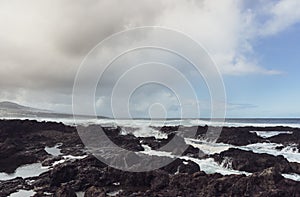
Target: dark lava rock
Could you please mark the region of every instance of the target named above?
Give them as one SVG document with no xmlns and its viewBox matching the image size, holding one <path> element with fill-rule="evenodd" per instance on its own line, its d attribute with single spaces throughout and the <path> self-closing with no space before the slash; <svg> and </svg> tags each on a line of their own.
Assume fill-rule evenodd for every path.
<svg viewBox="0 0 300 197">
<path fill-rule="evenodd" d="M 172 152 L 173 155 L 181 155 L 186 151 L 189 146 L 189 145 L 186 144 L 184 138 L 174 133 L 173 134 L 169 134 L 168 138 L 169 142 L 165 145 L 159 149 L 159 150 L 167 152 Z"/>
<path fill-rule="evenodd" d="M 192 174 L 196 172 L 200 171 L 200 169 L 199 165 L 194 162 L 190 161 L 188 161 L 180 159 L 176 159 L 171 163 L 166 166 L 165 166 L 162 168 L 161 169 L 171 174 L 180 173 L 185 173 Z"/>
<path fill-rule="evenodd" d="M 33 148 L 27 149 L 22 141 L 18 139 L 12 139 L 8 138 L 2 143 L 0 143 L 0 172 L 13 173 L 18 167 L 22 165 L 34 163 L 46 157 L 47 155 L 43 148 L 38 148 L 38 147 L 34 149 Z"/>
<path fill-rule="evenodd" d="M 28 185 L 24 179 L 19 177 L 14 179 L 5 181 L 0 181 L 0 195 L 1 197 L 8 196 L 12 193 L 14 193 L 21 189 L 29 190 L 33 188 L 32 186 Z"/>
<path fill-rule="evenodd" d="M 67 186 L 60 186 L 62 187 L 58 188 L 55 194 L 56 197 L 77 197 L 76 193 L 75 192 L 71 187 Z"/>
<path fill-rule="evenodd" d="M 40 122 L 33 120 L 0 120 L 0 140 L 4 140 L 8 138 L 15 138 L 22 137 L 21 133 L 22 134 L 36 133 L 37 131 L 48 130 L 53 130 L 68 133 L 76 132 L 76 129 L 72 127 L 67 126 L 61 123 L 49 122 Z"/>
<path fill-rule="evenodd" d="M 281 150 L 286 146 L 281 145 L 277 146 L 274 148 L 277 150 Z"/>
<path fill-rule="evenodd" d="M 189 144 L 187 149 L 186 149 L 182 155 L 185 156 L 187 156 L 197 158 L 203 158 L 205 157 L 205 153 L 198 148 L 196 148 L 190 145 Z"/>
<path fill-rule="evenodd" d="M 42 163 L 42 166 L 50 166 L 55 162 L 60 160 L 64 158 L 61 156 L 56 156 L 54 157 L 49 158 L 45 159 Z"/>
<path fill-rule="evenodd" d="M 15 139 L 7 138 L 4 142 L 0 143 L 0 156 L 4 158 L 5 158 L 9 157 L 17 152 L 22 151 L 24 148 L 24 146 L 21 140 Z"/>
<path fill-rule="evenodd" d="M 175 132 L 178 131 L 179 126 L 164 126 L 160 128 L 159 127 L 159 131 L 161 131 L 163 133 L 170 134 Z"/>
<path fill-rule="evenodd" d="M 164 171 L 160 170 L 158 170 L 153 173 L 155 173 L 154 177 L 151 182 L 151 190 L 158 191 L 168 186 L 170 177 L 169 174 Z"/>
<path fill-rule="evenodd" d="M 244 128 L 224 127 L 217 141 L 217 143 L 221 143 L 220 142 L 224 143 L 229 144 L 240 146 L 246 145 L 254 143 L 257 143 L 265 141 L 266 140 L 262 138 L 255 133 L 251 133 L 249 129 L 248 128 Z"/>
<path fill-rule="evenodd" d="M 294 173 L 299 174 L 300 174 L 300 163 L 295 162 L 291 162 L 289 163 L 291 168 Z"/>
<path fill-rule="evenodd" d="M 268 154 L 256 154 L 250 151 L 244 151 L 236 149 L 230 149 L 219 154 L 213 155 L 214 159 L 220 163 L 226 158 L 230 158 L 233 169 L 254 172 L 251 176 L 239 175 L 224 176 L 220 174 L 205 174 L 195 162 L 178 159 L 159 169 L 145 172 L 130 172 L 118 170 L 108 166 L 92 156 L 79 160 L 67 161 L 38 176 L 26 179 L 18 178 L 6 181 L 0 181 L 0 196 L 6 196 L 20 189 L 33 189 L 37 192 L 36 196 L 43 196 L 43 192 L 49 192 L 59 196 L 74 196 L 74 191 L 85 191 L 85 196 L 106 196 L 108 191 L 116 191 L 123 190 L 117 195 L 122 196 L 249 196 L 300 196 L 300 182 L 283 178 L 281 173 L 300 173 L 299 163 L 289 162 L 281 156 L 276 157 Z M 39 161 L 49 164 L 58 159 L 44 153 L 44 146 L 53 146 L 59 142 L 63 142 L 62 152 L 81 155 L 82 144 L 75 128 L 66 126 L 62 124 L 31 121 L 24 121 L 14 120 L 12 121 L 0 121 L 0 167 L 9 166 L 3 161 L 11 157 L 10 162 L 16 164 L 10 171 L 23 163 L 18 161 L 22 160 L 27 161 L 24 163 Z M 167 147 L 174 155 L 182 152 L 186 155 L 197 157 L 198 149 L 186 144 L 181 136 L 176 133 L 177 127 L 164 127 L 163 132 L 168 133 L 168 139 L 158 140 L 151 138 L 140 139 L 130 135 L 120 135 L 120 128 L 111 128 L 106 130 L 108 138 L 125 149 L 137 151 L 142 150 L 140 140 L 145 140 L 151 147 L 161 148 L 163 144 L 173 140 L 180 147 Z M 262 142 L 266 140 L 249 131 L 258 129 L 253 127 L 243 128 L 225 128 L 220 138 L 222 142 L 238 145 L 244 145 L 250 143 Z M 130 153 L 128 163 L 129 167 L 137 165 L 153 167 L 153 160 L 158 164 L 170 162 L 172 158 L 155 156 L 143 157 L 136 153 Z M 195 127 L 198 137 L 204 137 L 207 127 Z M 281 135 L 282 139 L 289 139 L 288 143 L 297 141 L 297 133 L 294 137 Z M 93 138 L 93 132 L 87 132 L 88 136 L 95 141 L 95 146 L 102 138 Z M 287 128 L 260 128 L 263 130 L 274 129 L 278 130 Z M 146 159 L 137 162 L 140 157 Z M 180 149 L 183 145 L 188 149 Z M 270 138 L 275 142 L 277 138 Z M 190 128 L 186 128 L 188 132 Z"/>
<path fill-rule="evenodd" d="M 64 164 L 53 167 L 55 168 L 51 171 L 50 176 L 50 185 L 53 186 L 59 186 L 62 184 L 60 183 L 65 183 L 75 179 L 75 176 L 76 178 L 78 172 L 77 168 L 78 167 L 73 164 L 72 164 L 66 163 L 68 164 Z"/>
<path fill-rule="evenodd" d="M 167 139 L 156 139 L 153 137 L 139 138 L 142 144 L 145 144 L 151 147 L 151 149 L 171 152 L 175 155 L 189 156 L 192 157 L 197 158 L 201 158 L 205 156 L 205 153 L 199 149 L 185 143 L 185 141 L 182 137 L 177 135 L 174 133 L 170 134 L 169 134 Z M 172 145 L 167 146 L 169 147 L 163 147 L 167 144 L 172 140 L 175 140 L 173 141 L 172 141 Z"/>
<path fill-rule="evenodd" d="M 120 135 L 121 129 L 120 127 L 112 128 L 114 127 L 103 127 L 99 125 L 90 125 L 86 127 L 81 126 L 77 128 L 80 136 L 87 141 L 88 140 L 89 147 L 93 147 L 101 149 L 102 148 L 114 148 L 114 146 L 118 146 L 124 149 L 131 151 L 143 151 L 144 149 L 141 145 L 140 141 L 138 138 L 131 134 L 125 135 Z"/>
<path fill-rule="evenodd" d="M 293 133 L 292 134 L 282 133 L 278 135 L 274 136 L 273 136 L 267 139 L 270 141 L 270 142 L 282 144 L 286 145 L 295 144 L 298 146 L 298 150 L 299 150 L 300 142 L 300 130 L 295 128 L 293 129 L 290 128 L 290 131 L 291 129 Z"/>
<path fill-rule="evenodd" d="M 187 146 L 183 138 L 175 133 L 174 131 L 173 133 L 169 133 L 167 139 L 157 139 L 154 137 L 140 137 L 139 139 L 143 145 L 144 144 L 145 144 L 149 146 L 154 150 L 159 150 L 172 152 L 175 154 L 179 153 L 181 151 L 182 154 L 182 150 L 177 150 L 178 148 L 182 149 L 181 147 L 186 148 Z M 171 144 L 168 144 L 171 140 L 172 142 L 172 146 L 169 145 Z M 167 144 L 167 147 L 163 147 L 166 146 Z M 177 146 L 174 145 L 176 144 Z"/>
<path fill-rule="evenodd" d="M 13 173 L 16 169 L 22 165 L 34 163 L 44 161 L 47 157 L 51 156 L 44 150 L 45 146 L 53 146 L 63 140 L 66 144 L 70 146 L 75 142 L 81 141 L 80 140 L 75 128 L 70 127 L 66 126 L 61 123 L 44 122 L 40 122 L 28 120 L 0 120 L 0 172 Z"/>
<path fill-rule="evenodd" d="M 300 189 L 298 187 L 300 184 L 296 182 L 287 180 L 282 177 L 275 168 L 268 168 L 262 172 L 256 173 L 251 176 L 245 177 L 247 176 L 238 176 L 232 175 L 216 179 L 209 184 L 200 192 L 200 196 L 287 196 L 285 197 L 292 196 L 298 196 Z"/>
<path fill-rule="evenodd" d="M 154 137 L 139 137 L 139 139 L 141 143 L 142 144 L 147 145 L 152 148 L 150 149 L 157 150 L 162 147 L 170 141 L 167 139 L 157 139 Z"/>
<path fill-rule="evenodd" d="M 38 161 L 38 157 L 35 154 L 35 152 L 28 152 L 24 151 L 22 152 L 18 152 L 8 157 L 4 158 L 0 158 L 0 171 L 3 172 L 8 173 L 12 173 L 19 167 L 26 164 L 30 164 L 34 163 Z"/>
<path fill-rule="evenodd" d="M 264 153 L 260 154 L 256 153 L 254 153 L 251 151 L 247 151 L 234 148 L 230 148 L 229 150 L 221 152 L 222 153 L 213 155 L 215 161 L 216 161 L 221 164 L 225 159 L 230 160 L 232 168 L 236 170 L 250 172 L 258 172 L 271 167 L 276 167 L 277 171 L 285 173 L 292 172 L 292 168 L 290 166 L 289 162 L 282 156 L 275 156 Z"/>
<path fill-rule="evenodd" d="M 300 187 L 300 183 L 290 180 L 284 179 L 275 168 L 268 168 L 262 172 L 256 173 L 250 176 L 240 175 L 235 175 L 223 176 L 219 174 L 205 175 L 207 174 L 199 172 L 192 175 L 182 174 L 175 175 L 170 177 L 168 185 L 163 185 L 160 190 L 148 190 L 143 193 L 139 193 L 130 196 L 207 196 L 211 197 L 216 196 L 258 196 L 262 197 L 271 196 L 299 196 Z M 126 194 L 125 192 L 120 194 Z"/>
<path fill-rule="evenodd" d="M 101 188 L 98 188 L 94 186 L 93 186 L 89 188 L 88 188 L 86 192 L 85 193 L 84 197 L 106 197 L 105 191 Z"/>
</svg>

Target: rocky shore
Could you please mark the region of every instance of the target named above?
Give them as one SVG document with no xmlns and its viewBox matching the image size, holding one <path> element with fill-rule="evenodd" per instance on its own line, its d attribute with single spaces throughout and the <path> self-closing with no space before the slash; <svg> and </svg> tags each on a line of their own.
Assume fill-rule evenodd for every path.
<svg viewBox="0 0 300 197">
<path fill-rule="evenodd" d="M 145 147 L 171 153 L 176 159 L 168 165 L 155 170 L 144 172 L 129 172 L 116 169 L 109 166 L 97 159 L 86 150 L 75 127 L 67 126 L 61 123 L 32 121 L 28 120 L 0 120 L 0 174 L 12 174 L 21 166 L 38 163 L 42 164 L 46 170 L 37 176 L 25 177 L 16 177 L 6 180 L 0 180 L 0 197 L 8 196 L 21 190 L 33 191 L 35 196 L 45 196 L 74 197 L 78 195 L 89 197 L 100 196 L 288 196 L 300 196 L 300 182 L 286 178 L 281 174 L 300 174 L 300 162 L 292 162 L 280 155 L 276 156 L 265 153 L 258 153 L 233 147 L 218 153 L 208 154 L 196 147 L 188 144 L 180 135 L 176 135 L 177 127 L 164 127 L 159 130 L 168 137 L 160 140 L 153 137 L 137 137 L 131 134 L 121 134 L 122 128 L 118 127 L 103 127 L 106 134 L 114 143 L 125 149 L 137 152 L 145 152 Z M 235 128 L 225 127 L 222 131 L 217 143 L 229 144 L 233 146 L 245 146 L 256 143 L 275 143 L 283 145 L 276 148 L 280 149 L 292 144 L 299 150 L 300 138 L 300 130 L 296 128 L 280 127 L 271 127 L 261 128 L 249 127 Z M 245 172 L 245 174 L 237 174 L 223 175 L 219 173 L 206 173 L 195 160 L 211 158 L 217 163 L 233 170 Z M 293 133 L 287 134 L 283 133 L 267 138 L 262 137 L 252 131 L 288 131 Z M 194 139 L 201 139 L 207 128 L 198 126 Z M 61 154 L 57 155 L 50 154 L 45 148 L 55 146 L 60 149 Z M 172 139 L 176 141 L 177 147 L 163 148 Z M 185 151 L 179 147 L 188 147 Z M 167 160 L 171 158 L 160 156 Z"/>
</svg>

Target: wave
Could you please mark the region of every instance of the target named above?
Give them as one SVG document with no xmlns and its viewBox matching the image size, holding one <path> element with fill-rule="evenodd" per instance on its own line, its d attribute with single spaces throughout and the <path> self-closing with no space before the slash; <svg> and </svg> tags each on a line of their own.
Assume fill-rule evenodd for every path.
<svg viewBox="0 0 300 197">
<path fill-rule="evenodd" d="M 295 162 L 300 163 L 300 154 L 296 144 L 292 144 L 288 146 L 284 146 L 283 144 L 272 143 L 268 143 L 264 142 L 265 143 L 260 143 L 250 144 L 245 146 L 235 147 L 243 150 L 252 151 L 255 153 L 265 153 L 276 156 L 280 155 L 284 156 L 287 160 L 291 162 Z M 278 147 L 285 147 L 280 150 L 276 148 Z"/>
<path fill-rule="evenodd" d="M 230 166 L 225 167 L 227 166 L 220 164 L 216 163 L 213 158 L 200 159 L 194 158 L 187 156 L 178 156 L 174 155 L 170 152 L 160 151 L 154 150 L 150 147 L 146 145 L 141 145 L 143 146 L 145 150 L 138 153 L 154 156 L 161 156 L 173 158 L 178 158 L 192 161 L 199 165 L 200 169 L 206 173 L 209 174 L 219 173 L 223 175 L 237 174 L 241 174 L 250 175 L 252 174 L 247 172 L 234 170 L 230 168 L 228 167 Z"/>
<path fill-rule="evenodd" d="M 259 136 L 263 138 L 267 138 L 275 136 L 281 134 L 293 134 L 293 132 L 289 131 L 250 131 L 251 133 L 255 133 Z"/>
<path fill-rule="evenodd" d="M 198 140 L 189 138 L 185 138 L 185 140 L 186 144 L 191 145 L 196 148 L 198 148 L 206 154 L 210 155 L 211 154 L 220 153 L 229 149 L 230 148 L 235 147 L 232 145 L 221 143 L 217 143 L 211 142 L 204 140 Z"/>
</svg>

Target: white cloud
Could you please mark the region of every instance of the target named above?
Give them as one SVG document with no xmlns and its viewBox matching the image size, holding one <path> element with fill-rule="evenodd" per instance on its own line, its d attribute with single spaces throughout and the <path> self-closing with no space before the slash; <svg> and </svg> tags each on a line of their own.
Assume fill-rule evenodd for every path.
<svg viewBox="0 0 300 197">
<path fill-rule="evenodd" d="M 280 1 L 277 1 L 271 2 L 267 9 L 264 10 L 264 14 L 268 16 L 268 18 L 265 23 L 264 22 L 259 31 L 263 36 L 265 36 L 272 35 L 280 32 L 295 24 L 300 22 L 300 1 L 298 0 L 284 0 Z"/>
<path fill-rule="evenodd" d="M 34 98 L 45 101 L 39 103 L 52 103 L 54 109 L 54 103 L 69 104 L 70 100 L 74 78 L 79 64 L 88 51 L 101 40 L 110 35 L 130 27 L 154 25 L 159 25 L 178 30 L 187 34 L 205 46 L 216 62 L 224 75 L 236 75 L 259 74 L 271 75 L 280 74 L 280 71 L 265 68 L 258 60 L 252 48 L 252 42 L 257 39 L 279 33 L 300 21 L 300 1 L 296 0 L 268 1 L 257 1 L 252 3 L 258 5 L 251 8 L 246 8 L 242 1 L 230 0 L 223 1 L 217 0 L 184 0 L 180 1 L 168 0 L 150 1 L 144 0 L 134 1 L 124 0 L 120 1 L 112 0 L 71 1 L 51 0 L 46 1 L 32 0 L 23 1 L 5 0 L 0 2 L 0 94 L 3 99 L 17 100 L 24 103 L 37 103 Z M 98 105 L 105 105 L 105 100 L 99 100 Z M 159 75 L 164 76 L 168 73 L 159 73 Z M 108 86 L 112 81 L 107 81 Z M 48 98 L 50 94 L 53 98 Z"/>
<path fill-rule="evenodd" d="M 263 67 L 255 57 L 255 53 L 250 42 L 261 36 L 261 26 L 263 26 L 259 20 L 259 14 L 270 12 L 270 10 L 257 10 L 245 9 L 244 5 L 241 1 L 229 0 L 225 1 L 211 0 L 205 0 L 201 1 L 179 1 L 175 5 L 173 1 L 165 1 L 167 5 L 162 15 L 157 18 L 157 24 L 164 26 L 170 27 L 183 32 L 187 34 L 204 46 L 208 51 L 219 67 L 223 75 L 236 75 L 259 74 L 274 75 L 282 73 L 276 70 L 269 70 Z M 282 5 L 272 4 L 274 12 L 278 9 L 282 12 L 279 17 L 270 17 L 269 26 L 278 26 L 284 29 L 293 23 L 283 24 L 280 21 L 288 21 L 289 9 L 281 9 Z M 261 3 L 263 8 L 265 4 Z"/>
</svg>

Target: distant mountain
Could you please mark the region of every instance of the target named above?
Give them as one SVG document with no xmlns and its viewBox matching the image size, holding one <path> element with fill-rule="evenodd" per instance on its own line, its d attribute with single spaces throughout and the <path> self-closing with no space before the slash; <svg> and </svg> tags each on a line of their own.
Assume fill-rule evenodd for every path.
<svg viewBox="0 0 300 197">
<path fill-rule="evenodd" d="M 28 118 L 58 118 L 56 119 L 63 118 L 73 118 L 73 114 L 61 113 L 50 111 L 51 110 L 39 109 L 21 105 L 13 102 L 5 101 L 4 102 L 0 102 L 0 118 Z M 80 115 L 76 117 L 89 118 L 93 117 L 92 116 Z M 105 118 L 107 117 L 98 116 L 98 118 Z"/>
<path fill-rule="evenodd" d="M 14 110 L 29 111 L 34 112 L 32 111 L 39 112 L 52 112 L 49 110 L 45 110 L 34 108 L 29 107 L 17 104 L 17 103 L 10 102 L 8 101 L 3 101 L 5 102 L 0 102 L 0 110 Z"/>
<path fill-rule="evenodd" d="M 49 110 L 39 109 L 25 106 L 17 104 L 17 103 L 6 101 L 2 102 L 0 102 L 0 117 L 32 117 L 41 116 L 42 114 L 46 115 L 47 114 L 52 114 L 53 112 Z"/>
</svg>

